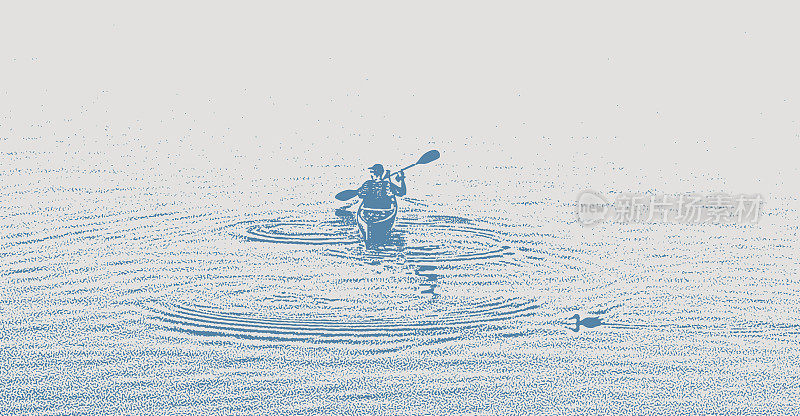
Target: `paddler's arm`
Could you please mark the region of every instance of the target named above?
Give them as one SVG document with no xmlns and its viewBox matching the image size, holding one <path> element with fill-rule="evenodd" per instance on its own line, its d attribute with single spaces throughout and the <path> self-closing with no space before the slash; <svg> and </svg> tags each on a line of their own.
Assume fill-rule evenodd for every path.
<svg viewBox="0 0 800 416">
<path fill-rule="evenodd" d="M 398 175 L 397 179 L 399 180 L 400 186 L 398 186 L 393 183 L 391 183 L 391 188 L 393 193 L 396 195 L 401 197 L 405 195 L 407 191 L 405 181 L 405 176 L 403 172 L 401 171 Z"/>
</svg>

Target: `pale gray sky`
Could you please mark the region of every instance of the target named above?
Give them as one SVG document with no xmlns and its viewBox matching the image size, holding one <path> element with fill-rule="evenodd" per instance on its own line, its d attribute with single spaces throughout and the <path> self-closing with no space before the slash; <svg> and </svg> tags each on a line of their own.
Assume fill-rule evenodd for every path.
<svg viewBox="0 0 800 416">
<path fill-rule="evenodd" d="M 51 157 L 35 162 L 49 168 L 115 169 L 142 176 L 188 167 L 211 170 L 222 167 L 246 178 L 304 174 L 298 168 L 313 166 L 308 175 L 332 175 L 332 179 L 364 174 L 360 167 L 380 161 L 391 167 L 409 163 L 430 147 L 442 150 L 443 158 L 431 172 L 462 177 L 493 175 L 527 181 L 555 180 L 554 194 L 570 195 L 584 188 L 639 191 L 654 189 L 673 192 L 713 189 L 734 193 L 795 194 L 800 186 L 800 55 L 796 54 L 798 5 L 794 2 L 671 2 L 656 6 L 639 2 L 579 2 L 516 3 L 404 2 L 388 6 L 370 2 L 286 4 L 267 6 L 259 2 L 203 4 L 188 2 L 111 2 L 5 5 L 0 32 L 3 42 L 0 63 L 0 143 L 6 151 L 33 149 L 51 151 Z M 349 165 L 335 169 L 319 167 L 328 164 Z M 485 169 L 513 165 L 515 170 Z"/>
</svg>

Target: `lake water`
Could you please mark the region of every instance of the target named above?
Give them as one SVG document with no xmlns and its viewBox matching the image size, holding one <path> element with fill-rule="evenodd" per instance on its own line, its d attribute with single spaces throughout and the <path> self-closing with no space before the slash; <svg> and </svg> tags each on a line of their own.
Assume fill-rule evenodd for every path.
<svg viewBox="0 0 800 416">
<path fill-rule="evenodd" d="M 315 180 L 307 178 L 239 184 L 233 179 L 215 182 L 196 172 L 183 174 L 180 182 L 157 175 L 132 178 L 110 172 L 29 169 L 29 157 L 15 155 L 3 172 L 0 242 L 2 333 L 0 377 L 5 414 L 295 414 L 314 413 L 555 414 L 636 413 L 732 414 L 790 413 L 799 407 L 800 344 L 797 199 L 770 199 L 760 225 L 601 224 L 589 229 L 576 223 L 574 200 L 552 198 L 536 184 L 522 183 L 503 201 L 487 200 L 479 190 L 500 186 L 499 180 L 452 181 L 455 187 L 477 190 L 453 200 L 412 192 L 403 200 L 389 246 L 366 251 L 351 216 L 334 214 L 333 188 L 314 193 Z M 604 325 L 575 332 L 568 318 L 574 314 L 601 318 Z"/>
</svg>

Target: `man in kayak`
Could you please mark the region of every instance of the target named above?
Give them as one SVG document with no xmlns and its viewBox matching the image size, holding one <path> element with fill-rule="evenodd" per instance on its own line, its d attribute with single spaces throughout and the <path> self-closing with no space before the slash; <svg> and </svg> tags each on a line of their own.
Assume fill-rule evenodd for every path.
<svg viewBox="0 0 800 416">
<path fill-rule="evenodd" d="M 392 195 L 403 197 L 406 193 L 405 175 L 402 171 L 398 174 L 397 179 L 399 186 L 392 182 L 390 172 L 387 171 L 384 177 L 384 167 L 380 164 L 376 164 L 367 169 L 371 172 L 371 179 L 364 182 L 358 190 L 358 195 L 363 201 L 363 207 L 377 209 L 387 209 L 391 207 Z"/>
</svg>

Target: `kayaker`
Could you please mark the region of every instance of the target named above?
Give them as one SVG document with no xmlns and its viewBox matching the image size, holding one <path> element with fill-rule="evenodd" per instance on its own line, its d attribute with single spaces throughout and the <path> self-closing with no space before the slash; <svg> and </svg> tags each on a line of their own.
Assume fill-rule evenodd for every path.
<svg viewBox="0 0 800 416">
<path fill-rule="evenodd" d="M 371 179 L 364 182 L 358 190 L 358 195 L 363 201 L 364 208 L 387 209 L 391 207 L 392 196 L 404 196 L 406 193 L 405 175 L 401 170 L 397 176 L 398 185 L 392 182 L 390 172 L 387 171 L 385 176 L 382 164 L 376 164 L 368 168 L 371 174 Z"/>
</svg>

